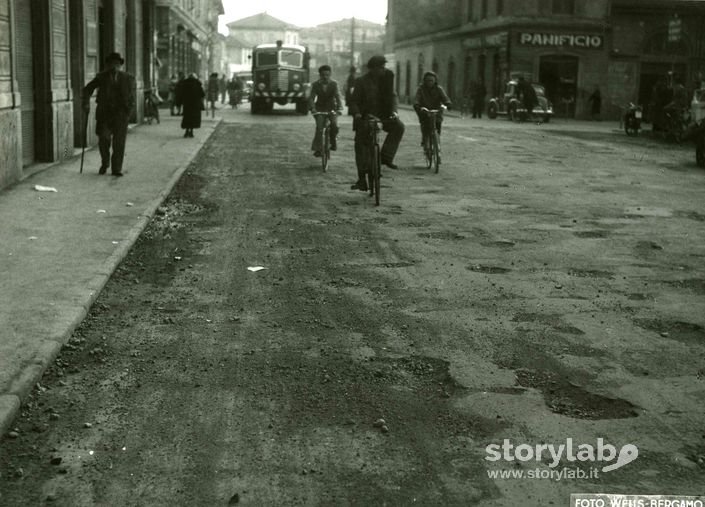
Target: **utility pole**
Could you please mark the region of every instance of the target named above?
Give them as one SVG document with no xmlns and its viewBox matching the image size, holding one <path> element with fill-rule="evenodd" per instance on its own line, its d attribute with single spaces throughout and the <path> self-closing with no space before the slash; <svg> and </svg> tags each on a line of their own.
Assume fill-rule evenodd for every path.
<svg viewBox="0 0 705 507">
<path fill-rule="evenodd" d="M 355 66 L 355 57 L 354 53 L 355 49 L 354 50 L 355 42 L 355 20 L 354 15 L 351 19 L 351 38 L 350 61 L 350 67 Z"/>
</svg>

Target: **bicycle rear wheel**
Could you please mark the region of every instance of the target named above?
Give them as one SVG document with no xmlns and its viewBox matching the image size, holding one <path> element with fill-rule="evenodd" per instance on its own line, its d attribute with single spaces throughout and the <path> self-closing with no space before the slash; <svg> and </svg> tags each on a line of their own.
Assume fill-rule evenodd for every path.
<svg viewBox="0 0 705 507">
<path fill-rule="evenodd" d="M 321 129 L 321 163 L 323 172 L 327 171 L 330 155 L 330 142 L 328 137 L 329 133 L 327 128 Z"/>
<path fill-rule="evenodd" d="M 440 162 L 440 149 L 438 132 L 435 129 L 432 136 L 432 153 L 433 165 L 435 170 L 435 174 L 439 172 Z"/>
<path fill-rule="evenodd" d="M 375 201 L 375 205 L 379 206 L 380 202 L 381 172 L 381 156 L 380 149 L 379 145 L 375 144 L 373 148 L 373 164 L 374 171 L 373 178 Z"/>
</svg>

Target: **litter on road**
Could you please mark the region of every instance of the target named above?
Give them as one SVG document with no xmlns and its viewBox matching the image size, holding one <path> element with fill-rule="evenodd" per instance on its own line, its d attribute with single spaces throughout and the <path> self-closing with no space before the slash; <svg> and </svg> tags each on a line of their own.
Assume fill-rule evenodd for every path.
<svg viewBox="0 0 705 507">
<path fill-rule="evenodd" d="M 258 272 L 258 271 L 266 269 L 265 267 L 259 266 L 251 266 L 247 268 L 247 269 L 252 272 Z"/>
<path fill-rule="evenodd" d="M 33 188 L 37 191 L 48 192 L 57 192 L 59 191 L 55 188 L 36 184 Z"/>
</svg>

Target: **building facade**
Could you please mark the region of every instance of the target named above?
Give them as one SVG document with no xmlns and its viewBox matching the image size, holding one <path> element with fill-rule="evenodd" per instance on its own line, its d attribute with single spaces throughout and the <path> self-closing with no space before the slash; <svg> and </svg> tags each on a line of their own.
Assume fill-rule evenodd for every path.
<svg viewBox="0 0 705 507">
<path fill-rule="evenodd" d="M 71 157 L 83 144 L 84 119 L 81 104 L 81 89 L 102 67 L 106 55 L 116 50 L 125 57 L 125 70 L 135 76 L 137 105 L 132 122 L 143 120 L 143 90 L 156 88 L 164 66 L 172 65 L 174 53 L 159 53 L 160 36 L 159 29 L 160 10 L 165 8 L 189 16 L 190 12 L 209 13 L 216 29 L 220 0 L 174 0 L 167 2 L 151 0 L 0 0 L 0 188 L 11 185 L 32 172 L 39 164 L 60 161 Z M 93 132 L 94 111 L 89 114 L 86 140 L 88 145 L 97 143 Z"/>
<path fill-rule="evenodd" d="M 285 44 L 299 45 L 301 28 L 276 18 L 264 12 L 252 16 L 227 23 L 229 41 L 227 43 L 229 54 L 230 72 L 245 72 L 251 68 L 252 47 L 261 44 L 273 44 L 280 40 Z"/>
<path fill-rule="evenodd" d="M 410 101 L 425 71 L 433 70 L 454 101 L 460 101 L 474 79 L 484 82 L 490 96 L 499 95 L 510 78 L 521 75 L 543 84 L 558 116 L 580 118 L 589 118 L 589 97 L 598 86 L 603 96 L 603 117 L 617 118 L 623 106 L 632 100 L 647 104 L 656 75 L 679 73 L 688 81 L 693 81 L 703 72 L 702 55 L 703 2 L 684 0 L 438 0 L 388 0 L 388 41 L 394 56 L 398 92 L 402 100 Z"/>
<path fill-rule="evenodd" d="M 333 75 L 339 80 L 343 80 L 347 76 L 350 65 L 360 68 L 373 54 L 382 54 L 384 48 L 385 26 L 361 19 L 349 18 L 338 21 L 323 24 L 310 28 L 302 29 L 301 36 L 302 44 L 308 47 L 311 54 L 311 65 L 314 69 L 321 65 L 326 64 L 331 66 Z"/>
</svg>

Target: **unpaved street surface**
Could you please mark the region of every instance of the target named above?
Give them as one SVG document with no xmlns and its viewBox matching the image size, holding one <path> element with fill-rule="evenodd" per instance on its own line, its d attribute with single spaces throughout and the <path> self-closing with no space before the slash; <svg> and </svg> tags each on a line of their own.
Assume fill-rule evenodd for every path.
<svg viewBox="0 0 705 507">
<path fill-rule="evenodd" d="M 87 318 L 24 407 L 12 433 L 0 440 L 0 504 L 69 506 L 364 505 L 568 505 L 569 493 L 702 494 L 705 481 L 705 172 L 695 167 L 692 150 L 644 138 L 630 138 L 601 125 L 557 122 L 543 125 L 449 118 L 444 125 L 441 173 L 427 171 L 420 156 L 418 126 L 406 112 L 407 131 L 397 161 L 404 169 L 384 171 L 381 206 L 376 208 L 366 194 L 348 189 L 355 178 L 349 118 L 342 117 L 340 148 L 324 175 L 309 150 L 313 121 L 284 111 L 266 117 L 225 110 L 224 120 L 106 287 Z M 636 445 L 639 457 L 618 469 L 594 475 L 608 462 L 535 460 L 489 461 L 486 447 L 508 439 L 516 445 L 563 444 Z M 487 472 L 565 469 L 593 475 L 587 478 L 540 479 L 490 477 Z"/>
</svg>

